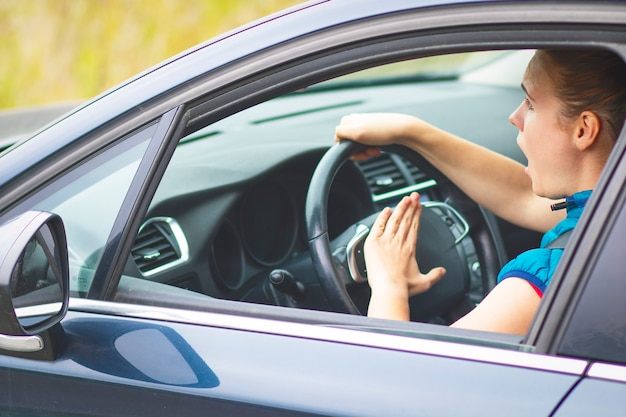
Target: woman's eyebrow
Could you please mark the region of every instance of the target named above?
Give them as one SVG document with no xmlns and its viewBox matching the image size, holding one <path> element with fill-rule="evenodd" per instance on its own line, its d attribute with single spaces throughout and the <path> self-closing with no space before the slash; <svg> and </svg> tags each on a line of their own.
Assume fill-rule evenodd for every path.
<svg viewBox="0 0 626 417">
<path fill-rule="evenodd" d="M 533 101 L 535 101 L 529 93 L 525 86 L 524 85 L 523 81 L 521 84 L 522 91 L 523 90 L 528 97 L 529 98 Z"/>
</svg>

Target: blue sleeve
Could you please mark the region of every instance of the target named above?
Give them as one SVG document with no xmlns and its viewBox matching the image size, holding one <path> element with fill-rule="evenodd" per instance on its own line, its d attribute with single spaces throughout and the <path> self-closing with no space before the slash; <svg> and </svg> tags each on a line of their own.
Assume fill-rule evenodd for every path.
<svg viewBox="0 0 626 417">
<path fill-rule="evenodd" d="M 498 276 L 498 283 L 507 278 L 512 277 L 522 278 L 530 283 L 543 293 L 547 287 L 562 255 L 563 249 L 551 249 L 539 248 L 529 250 L 521 254 L 509 262 L 503 267 Z"/>
</svg>

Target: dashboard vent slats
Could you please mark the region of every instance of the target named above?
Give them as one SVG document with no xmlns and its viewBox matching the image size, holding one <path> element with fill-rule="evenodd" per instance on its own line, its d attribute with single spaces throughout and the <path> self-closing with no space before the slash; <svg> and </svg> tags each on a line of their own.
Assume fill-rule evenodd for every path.
<svg viewBox="0 0 626 417">
<path fill-rule="evenodd" d="M 164 270 L 188 260 L 188 250 L 186 240 L 179 226 L 174 219 L 168 218 L 154 218 L 149 220 L 141 227 L 132 249 L 131 254 L 135 263 L 144 276 L 148 276 Z"/>
<path fill-rule="evenodd" d="M 394 154 L 382 153 L 379 157 L 357 162 L 359 167 L 366 179 L 375 201 L 379 201 L 393 198 L 410 193 L 412 191 L 418 191 L 435 186 L 436 182 L 429 178 L 414 165 L 404 158 Z"/>
<path fill-rule="evenodd" d="M 409 185 L 407 179 L 398 168 L 389 154 L 382 154 L 380 157 L 361 162 L 359 165 L 366 178 L 371 191 L 374 195 L 378 195 L 387 192 L 405 187 Z"/>
</svg>

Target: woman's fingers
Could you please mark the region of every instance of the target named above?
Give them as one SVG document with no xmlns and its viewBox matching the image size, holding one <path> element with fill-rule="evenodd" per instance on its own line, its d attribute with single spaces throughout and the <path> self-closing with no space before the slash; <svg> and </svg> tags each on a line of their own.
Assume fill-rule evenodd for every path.
<svg viewBox="0 0 626 417">
<path fill-rule="evenodd" d="M 385 232 L 391 236 L 395 236 L 398 232 L 404 220 L 406 222 L 407 217 L 405 215 L 410 206 L 410 200 L 408 197 L 404 197 L 396 206 L 393 211 L 387 222 Z"/>
<path fill-rule="evenodd" d="M 426 274 L 419 273 L 414 279 L 409 280 L 408 284 L 409 296 L 412 296 L 423 293 L 429 290 L 434 284 L 440 280 L 445 276 L 446 272 L 445 268 L 441 267 L 435 267 Z"/>
<path fill-rule="evenodd" d="M 395 143 L 403 137 L 407 131 L 412 131 L 412 127 L 417 119 L 415 117 L 403 114 L 381 113 L 369 113 L 365 114 L 352 114 L 344 116 L 340 121 L 339 125 L 335 129 L 335 141 L 350 139 L 364 144 L 377 146 Z"/>
<path fill-rule="evenodd" d="M 393 211 L 387 222 L 386 232 L 392 236 L 404 240 L 411 239 L 415 242 L 417 235 L 417 230 L 419 223 L 419 215 L 421 210 L 421 206 L 419 202 L 419 194 L 413 192 L 410 196 L 406 196 L 401 200 Z"/>
<path fill-rule="evenodd" d="M 376 147 L 370 147 L 363 151 L 356 154 L 351 157 L 352 160 L 357 161 L 368 160 L 366 159 L 374 158 L 380 156 L 382 152 L 380 148 Z"/>
<path fill-rule="evenodd" d="M 385 207 L 380 213 L 377 217 L 374 223 L 370 232 L 374 237 L 378 237 L 382 236 L 385 230 L 386 225 L 390 216 L 392 212 L 391 208 Z"/>
<path fill-rule="evenodd" d="M 419 194 L 413 192 L 410 197 L 413 203 L 413 210 L 411 214 L 410 221 L 411 223 L 407 233 L 406 240 L 416 242 L 417 240 L 422 207 L 419 201 Z"/>
</svg>

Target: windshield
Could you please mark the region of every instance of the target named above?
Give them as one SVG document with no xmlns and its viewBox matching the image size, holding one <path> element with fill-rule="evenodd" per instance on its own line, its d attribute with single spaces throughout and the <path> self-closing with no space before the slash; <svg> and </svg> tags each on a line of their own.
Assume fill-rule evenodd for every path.
<svg viewBox="0 0 626 417">
<path fill-rule="evenodd" d="M 505 58 L 513 51 L 483 51 L 442 55 L 403 61 L 375 67 L 332 79 L 311 87 L 311 89 L 320 89 L 339 88 L 352 85 L 395 83 L 404 81 L 454 79 Z"/>
</svg>

